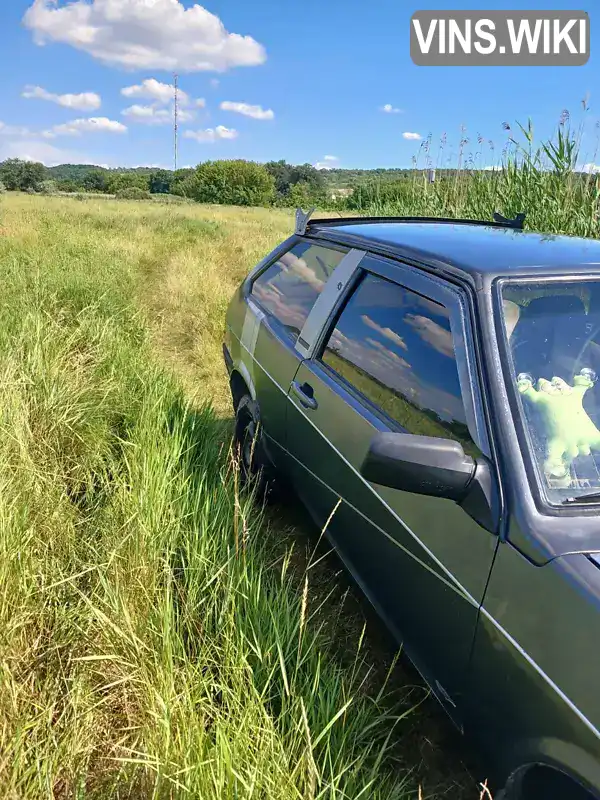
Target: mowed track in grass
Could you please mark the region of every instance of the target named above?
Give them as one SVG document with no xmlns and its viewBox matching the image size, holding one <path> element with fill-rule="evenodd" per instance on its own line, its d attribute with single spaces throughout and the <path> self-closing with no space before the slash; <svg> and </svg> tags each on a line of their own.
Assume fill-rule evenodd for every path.
<svg viewBox="0 0 600 800">
<path fill-rule="evenodd" d="M 228 447 L 231 409 L 221 351 L 224 312 L 232 292 L 246 271 L 293 228 L 290 212 L 7 195 L 0 202 L 0 266 L 3 288 L 0 303 L 0 793 L 6 798 L 196 798 L 226 800 L 351 799 L 396 800 L 421 797 L 472 798 L 479 794 L 451 746 L 454 740 L 423 689 L 394 664 L 391 651 L 365 630 L 362 609 L 349 596 L 336 560 L 312 556 L 316 539 L 284 520 L 267 519 L 251 498 L 240 494 Z"/>
</svg>

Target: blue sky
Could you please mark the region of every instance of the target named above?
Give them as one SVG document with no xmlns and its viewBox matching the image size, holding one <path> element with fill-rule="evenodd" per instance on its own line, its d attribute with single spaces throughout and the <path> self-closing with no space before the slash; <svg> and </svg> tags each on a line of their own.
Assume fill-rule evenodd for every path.
<svg viewBox="0 0 600 800">
<path fill-rule="evenodd" d="M 172 165 L 172 135 L 169 104 L 159 84 L 171 84 L 174 68 L 188 100 L 183 109 L 178 163 L 189 166 L 213 158 L 284 159 L 294 163 L 329 163 L 351 168 L 408 167 L 420 144 L 402 134 L 432 135 L 435 154 L 440 137 L 447 133 L 446 158 L 457 151 L 463 124 L 470 142 L 465 152 L 477 150 L 477 134 L 494 141 L 498 157 L 507 138 L 501 123 L 533 119 L 538 137 L 550 134 L 564 108 L 579 120 L 582 98 L 589 92 L 590 103 L 581 161 L 592 161 L 600 111 L 600 94 L 594 95 L 599 75 L 597 49 L 600 45 L 600 15 L 588 0 L 575 4 L 590 13 L 592 54 L 586 66 L 565 68 L 465 67 L 415 67 L 409 55 L 409 23 L 412 12 L 422 9 L 568 9 L 568 1 L 542 0 L 499 2 L 426 3 L 385 0 L 370 4 L 353 0 L 306 0 L 301 4 L 271 0 L 205 0 L 204 11 L 185 0 L 5 0 L 0 6 L 0 157 L 31 157 L 48 163 L 83 162 L 113 166 Z M 490 163 L 493 154 L 485 152 L 481 159 Z M 381 111 L 387 103 L 398 113 Z"/>
</svg>

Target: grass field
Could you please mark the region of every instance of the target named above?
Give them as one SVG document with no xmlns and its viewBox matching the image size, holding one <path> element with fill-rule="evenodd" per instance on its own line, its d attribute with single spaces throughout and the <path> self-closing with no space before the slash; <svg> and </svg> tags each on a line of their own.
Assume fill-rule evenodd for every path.
<svg viewBox="0 0 600 800">
<path fill-rule="evenodd" d="M 410 672 L 396 665 L 374 622 L 364 634 L 364 616 L 333 559 L 314 552 L 317 539 L 289 515 L 268 519 L 249 498 L 239 494 L 228 448 L 230 404 L 220 349 L 224 312 L 232 290 L 251 265 L 292 230 L 292 214 L 285 212 L 9 195 L 0 200 L 0 537 L 0 785 L 3 798 L 192 798 L 231 800 L 459 798 L 477 798 L 479 790 L 460 762 L 446 724 Z"/>
</svg>

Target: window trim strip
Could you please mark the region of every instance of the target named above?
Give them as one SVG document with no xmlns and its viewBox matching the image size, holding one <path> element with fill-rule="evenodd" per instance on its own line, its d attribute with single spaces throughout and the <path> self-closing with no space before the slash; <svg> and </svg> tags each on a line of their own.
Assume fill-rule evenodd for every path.
<svg viewBox="0 0 600 800">
<path fill-rule="evenodd" d="M 338 308 L 340 303 L 347 294 L 352 291 L 356 279 L 360 272 L 360 264 L 366 252 L 362 250 L 352 249 L 342 259 L 333 271 L 324 288 L 317 298 L 303 326 L 295 346 L 299 354 L 306 359 L 312 358 L 318 343 L 321 332 L 332 314 Z"/>
</svg>

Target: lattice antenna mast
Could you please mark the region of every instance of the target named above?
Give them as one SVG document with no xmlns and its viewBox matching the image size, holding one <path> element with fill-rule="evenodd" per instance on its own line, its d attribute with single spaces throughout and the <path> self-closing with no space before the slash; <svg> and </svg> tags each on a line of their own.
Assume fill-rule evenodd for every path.
<svg viewBox="0 0 600 800">
<path fill-rule="evenodd" d="M 174 169 L 177 170 L 178 166 L 178 95 L 178 76 L 176 73 L 174 76 Z"/>
</svg>

